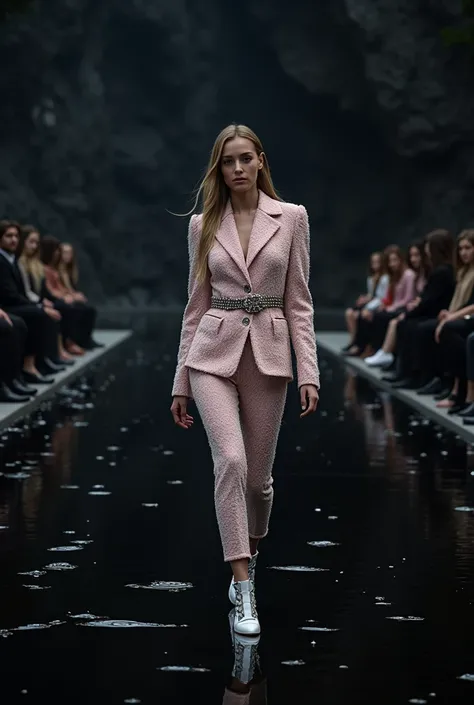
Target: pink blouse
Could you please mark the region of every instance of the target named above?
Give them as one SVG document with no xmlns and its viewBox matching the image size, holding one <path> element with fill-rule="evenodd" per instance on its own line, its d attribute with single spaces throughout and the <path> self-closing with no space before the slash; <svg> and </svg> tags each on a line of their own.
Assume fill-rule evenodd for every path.
<svg viewBox="0 0 474 705">
<path fill-rule="evenodd" d="M 392 303 L 385 309 L 389 312 L 393 311 L 399 308 L 404 307 L 417 296 L 415 282 L 416 274 L 412 269 L 407 268 L 394 288 L 394 294 Z"/>
</svg>

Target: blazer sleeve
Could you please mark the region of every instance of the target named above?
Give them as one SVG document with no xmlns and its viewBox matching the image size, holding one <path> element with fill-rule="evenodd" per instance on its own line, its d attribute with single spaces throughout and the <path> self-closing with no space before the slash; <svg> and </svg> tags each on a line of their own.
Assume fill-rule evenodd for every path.
<svg viewBox="0 0 474 705">
<path fill-rule="evenodd" d="M 188 370 L 185 366 L 185 361 L 195 333 L 203 314 L 211 307 L 211 288 L 209 271 L 204 282 L 199 285 L 196 280 L 196 275 L 198 260 L 199 230 L 198 225 L 198 216 L 193 215 L 190 220 L 188 235 L 189 269 L 188 286 L 188 302 L 184 311 L 182 322 L 180 341 L 177 358 L 177 363 L 172 390 L 172 396 L 180 395 L 192 398 Z"/>
<path fill-rule="evenodd" d="M 27 297 L 20 290 L 15 281 L 10 265 L 5 261 L 0 261 L 0 306 L 7 307 L 21 306 L 31 303 Z M 4 260 L 3 255 L 0 255 L 0 257 Z"/>
<path fill-rule="evenodd" d="M 304 206 L 298 206 L 286 280 L 284 310 L 289 326 L 290 335 L 296 358 L 298 387 L 307 384 L 315 385 L 319 390 L 320 382 L 314 326 L 314 314 L 312 298 L 309 288 L 310 256 L 310 237 L 308 216 Z"/>
</svg>

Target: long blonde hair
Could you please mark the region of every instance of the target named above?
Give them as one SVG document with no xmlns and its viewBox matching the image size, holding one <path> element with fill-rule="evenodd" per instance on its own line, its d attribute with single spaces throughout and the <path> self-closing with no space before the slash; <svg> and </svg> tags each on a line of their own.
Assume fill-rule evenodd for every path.
<svg viewBox="0 0 474 705">
<path fill-rule="evenodd" d="M 474 246 L 474 229 L 466 229 L 461 232 L 457 239 L 457 245 L 454 254 L 454 262 L 456 273 L 456 287 L 449 306 L 449 311 L 456 311 L 463 307 L 471 297 L 474 286 L 474 261 L 467 265 L 463 263 L 459 254 L 459 245 L 462 240 L 467 240 L 470 244 Z"/>
<path fill-rule="evenodd" d="M 26 273 L 30 276 L 35 293 L 41 294 L 42 284 L 45 275 L 44 272 L 44 266 L 40 258 L 40 244 L 33 256 L 27 256 L 24 250 L 25 242 L 32 233 L 37 233 L 39 237 L 39 230 L 32 225 L 25 225 L 21 227 L 20 252 L 19 261 Z"/>
<path fill-rule="evenodd" d="M 58 265 L 58 269 L 61 281 L 69 289 L 74 290 L 78 284 L 79 274 L 75 250 L 71 243 L 67 242 L 63 242 L 60 247 L 61 253 L 61 258 Z M 71 262 L 67 264 L 62 261 L 62 253 L 65 246 L 71 247 L 72 257 Z"/>
<path fill-rule="evenodd" d="M 257 155 L 261 155 L 263 160 L 263 167 L 259 170 L 257 180 L 257 188 L 273 199 L 282 201 L 274 187 L 268 163 L 260 139 L 248 126 L 236 124 L 231 124 L 222 130 L 217 137 L 214 144 L 206 172 L 198 188 L 194 206 L 192 210 L 185 215 L 193 213 L 197 207 L 200 198 L 202 195 L 202 225 L 197 260 L 196 279 L 200 284 L 205 280 L 207 273 L 207 262 L 208 256 L 215 242 L 215 237 L 231 192 L 225 183 L 221 169 L 221 162 L 223 150 L 227 141 L 236 137 L 246 138 L 254 144 Z"/>
</svg>

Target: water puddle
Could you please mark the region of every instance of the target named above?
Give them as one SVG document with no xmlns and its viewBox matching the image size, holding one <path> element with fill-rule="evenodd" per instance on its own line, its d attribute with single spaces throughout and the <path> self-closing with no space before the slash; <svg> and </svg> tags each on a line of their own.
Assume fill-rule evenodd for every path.
<svg viewBox="0 0 474 705">
<path fill-rule="evenodd" d="M 465 674 L 459 677 L 458 678 L 458 679 L 467 681 L 474 682 L 474 674 Z"/>
<path fill-rule="evenodd" d="M 80 488 L 79 485 L 68 484 L 64 484 L 59 487 L 62 489 L 75 490 Z"/>
<path fill-rule="evenodd" d="M 290 565 L 288 566 L 269 566 L 269 569 L 284 571 L 295 572 L 329 572 L 329 569 L 315 567 L 309 566 L 299 566 L 295 565 L 295 566 Z"/>
<path fill-rule="evenodd" d="M 182 485 L 183 483 L 183 481 L 181 480 L 169 480 L 168 479 L 167 484 L 172 485 Z"/>
<path fill-rule="evenodd" d="M 171 672 L 187 672 L 202 673 L 209 672 L 211 670 L 203 667 L 181 666 L 175 665 L 177 666 L 167 666 L 157 667 L 157 670 Z"/>
<path fill-rule="evenodd" d="M 75 540 L 71 540 L 71 544 L 80 545 L 86 545 L 90 544 L 94 542 L 92 539 L 88 540 L 84 540 L 79 539 Z"/>
<path fill-rule="evenodd" d="M 318 547 L 332 547 L 340 545 L 340 544 L 335 542 L 329 541 L 311 541 L 306 543 L 311 546 Z"/>
<path fill-rule="evenodd" d="M 47 574 L 45 570 L 32 570 L 34 571 L 19 572 L 18 575 L 23 575 L 38 578 L 43 576 Z"/>
<path fill-rule="evenodd" d="M 23 625 L 7 630 L 11 632 L 18 631 L 25 631 L 46 629 L 57 626 L 67 623 L 62 620 L 55 620 L 48 623 L 35 623 Z"/>
<path fill-rule="evenodd" d="M 465 506 L 455 507 L 455 511 L 464 512 L 474 512 L 474 507 Z"/>
<path fill-rule="evenodd" d="M 65 546 L 53 547 L 46 549 L 49 551 L 54 552 L 58 552 L 75 551 L 82 550 L 84 549 L 80 546 L 72 545 L 69 545 Z"/>
<path fill-rule="evenodd" d="M 155 508 L 159 506 L 158 503 L 142 503 L 143 508 L 144 507 L 151 508 Z"/>
<path fill-rule="evenodd" d="M 113 628 L 184 628 L 189 626 L 185 624 L 168 624 L 148 622 L 142 622 L 130 620 L 98 620 L 96 621 L 89 621 L 82 623 L 78 623 L 78 626 Z"/>
<path fill-rule="evenodd" d="M 424 621 L 424 618 L 420 617 L 412 616 L 391 616 L 389 617 L 385 617 L 388 619 L 401 622 L 404 621 Z"/>
<path fill-rule="evenodd" d="M 303 660 L 290 660 L 286 661 L 281 661 L 282 665 L 293 666 L 298 666 L 305 665 L 305 661 Z"/>
<path fill-rule="evenodd" d="M 165 581 L 156 581 L 158 582 L 153 582 L 148 585 L 138 584 L 128 584 L 124 587 L 127 587 L 137 589 L 141 589 L 160 590 L 165 591 L 176 592 L 186 590 L 193 588 L 193 584 L 192 583 Z"/>
<path fill-rule="evenodd" d="M 77 566 L 66 562 L 54 562 L 56 563 L 51 563 L 45 566 L 44 565 L 45 570 L 60 571 L 73 570 L 77 568 Z"/>
<path fill-rule="evenodd" d="M 111 493 L 110 491 L 98 490 L 88 491 L 88 495 L 97 496 L 102 496 L 111 495 Z"/>
<path fill-rule="evenodd" d="M 4 477 L 10 479 L 26 479 L 30 477 L 30 474 L 22 472 L 19 472 L 15 473 L 4 473 Z"/>
<path fill-rule="evenodd" d="M 51 586 L 42 586 L 34 584 L 23 584 L 22 587 L 32 590 L 46 590 L 51 588 Z"/>
</svg>

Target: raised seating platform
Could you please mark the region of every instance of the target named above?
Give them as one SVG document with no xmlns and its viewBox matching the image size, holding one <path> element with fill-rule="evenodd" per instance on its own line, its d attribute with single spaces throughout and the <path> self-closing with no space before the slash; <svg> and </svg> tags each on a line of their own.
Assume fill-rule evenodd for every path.
<svg viewBox="0 0 474 705">
<path fill-rule="evenodd" d="M 85 356 L 77 357 L 75 365 L 55 375 L 55 382 L 50 385 L 36 385 L 39 391 L 35 397 L 26 403 L 0 403 L 0 429 L 10 425 L 31 413 L 45 401 L 55 395 L 59 388 L 66 384 L 70 384 L 74 379 L 84 374 L 89 367 L 99 359 L 109 354 L 131 337 L 132 332 L 128 330 L 109 330 L 105 331 L 95 330 L 94 337 L 98 342 L 103 343 L 105 347 L 86 352 Z"/>
<path fill-rule="evenodd" d="M 341 349 L 348 341 L 348 334 L 339 332 L 317 332 L 317 339 L 319 347 L 340 359 L 342 363 L 355 370 L 359 374 L 393 396 L 403 401 L 428 418 L 458 435 L 469 443 L 474 443 L 474 427 L 464 426 L 461 419 L 454 415 L 449 417 L 445 410 L 436 408 L 436 403 L 432 397 L 418 396 L 415 391 L 394 389 L 389 384 L 381 379 L 383 374 L 379 368 L 368 367 L 364 361 L 357 358 L 346 357 L 341 354 Z"/>
</svg>

